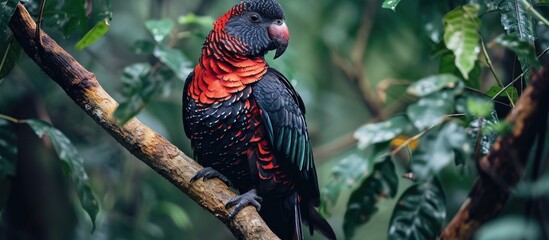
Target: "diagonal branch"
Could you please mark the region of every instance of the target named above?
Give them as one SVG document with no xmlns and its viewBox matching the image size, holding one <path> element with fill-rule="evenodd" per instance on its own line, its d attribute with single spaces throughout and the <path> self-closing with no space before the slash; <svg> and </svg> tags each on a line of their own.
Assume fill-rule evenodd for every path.
<svg viewBox="0 0 549 240">
<path fill-rule="evenodd" d="M 227 218 L 228 214 L 225 204 L 237 195 L 219 180 L 197 181 L 191 184 L 190 179 L 202 167 L 182 152 L 167 140 L 134 118 L 123 126 L 117 125 L 117 121 L 112 114 L 119 104 L 100 86 L 94 74 L 88 71 L 46 34 L 41 32 L 43 46 L 39 46 L 35 37 L 36 24 L 23 6 L 19 4 L 15 13 L 8 24 L 16 39 L 29 57 L 33 59 L 39 67 L 67 93 L 74 101 L 79 106 L 123 146 L 134 155 L 177 187 L 204 208 L 211 212 L 227 226 L 238 239 L 278 239 L 267 226 L 253 207 L 245 207 L 232 221 Z"/>
<path fill-rule="evenodd" d="M 549 66 L 538 72 L 534 72 L 531 82 L 522 95 L 516 105 L 506 118 L 506 122 L 513 126 L 513 130 L 510 134 L 498 137 L 491 151 L 479 161 L 478 166 L 480 174 L 467 198 L 459 211 L 443 232 L 440 239 L 471 239 L 476 230 L 483 224 L 497 216 L 505 205 L 510 195 L 511 190 L 523 176 L 528 157 L 538 131 L 537 124 L 546 124 L 539 121 L 541 114 L 548 114 L 543 109 L 549 101 Z"/>
</svg>

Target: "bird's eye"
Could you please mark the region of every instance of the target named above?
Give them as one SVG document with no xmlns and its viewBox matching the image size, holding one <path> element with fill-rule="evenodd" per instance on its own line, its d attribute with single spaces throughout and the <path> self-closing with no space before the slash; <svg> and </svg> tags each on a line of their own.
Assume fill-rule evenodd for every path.
<svg viewBox="0 0 549 240">
<path fill-rule="evenodd" d="M 281 26 L 284 22 L 284 20 L 280 19 L 276 19 L 274 22 L 276 25 Z"/>
<path fill-rule="evenodd" d="M 249 17 L 249 20 L 254 23 L 256 23 L 260 22 L 260 19 L 259 15 L 255 14 L 251 14 Z"/>
</svg>

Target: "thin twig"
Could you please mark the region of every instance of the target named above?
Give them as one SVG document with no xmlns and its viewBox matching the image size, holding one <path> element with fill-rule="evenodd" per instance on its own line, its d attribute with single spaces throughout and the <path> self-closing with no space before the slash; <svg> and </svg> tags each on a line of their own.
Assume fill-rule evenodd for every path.
<svg viewBox="0 0 549 240">
<path fill-rule="evenodd" d="M 545 18 L 536 10 L 534 8 L 527 0 L 521 0 L 521 2 L 526 8 L 526 10 L 530 12 L 536 19 L 544 24 L 549 27 L 549 21 Z"/>
<path fill-rule="evenodd" d="M 499 96 L 499 95 L 505 91 L 517 81 L 521 79 L 527 72 L 528 71 L 525 71 L 523 72 L 509 83 L 509 84 L 505 86 L 497 93 L 492 97 L 492 101 L 493 100 Z M 542 56 L 548 52 L 549 52 L 549 47 L 545 49 L 537 56 L 538 59 Z"/>
<path fill-rule="evenodd" d="M 10 116 L 2 114 L 0 114 L 0 118 L 15 123 L 20 123 L 20 120 L 14 118 Z"/>
<path fill-rule="evenodd" d="M 502 82 L 499 79 L 496 73 L 490 57 L 487 51 L 486 46 L 482 38 L 481 39 L 481 48 L 484 55 L 487 61 L 488 66 L 495 79 L 499 86 L 503 88 L 504 86 Z M 514 103 L 509 93 L 507 92 L 505 92 L 510 103 L 513 108 L 515 107 Z"/>
<path fill-rule="evenodd" d="M 38 41 L 40 46 L 43 46 L 43 44 L 40 33 L 41 29 L 41 26 L 43 18 L 43 14 L 45 6 L 47 0 L 41 0 L 40 6 L 38 14 L 37 24 L 35 36 Z"/>
</svg>

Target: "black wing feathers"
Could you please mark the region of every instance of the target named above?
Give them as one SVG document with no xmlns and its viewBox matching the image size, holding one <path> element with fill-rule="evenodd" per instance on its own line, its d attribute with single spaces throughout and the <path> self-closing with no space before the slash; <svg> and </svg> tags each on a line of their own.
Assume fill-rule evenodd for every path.
<svg viewBox="0 0 549 240">
<path fill-rule="evenodd" d="M 265 123 L 269 137 L 276 149 L 297 166 L 299 170 L 307 170 L 311 166 L 310 162 L 313 161 L 312 155 L 304 153 L 310 153 L 310 145 L 305 120 L 303 114 L 304 107 L 302 101 L 286 78 L 274 69 L 270 69 L 264 77 L 253 88 L 253 92 L 258 104 L 262 111 L 263 122 Z"/>
<path fill-rule="evenodd" d="M 280 73 L 274 69 L 270 68 L 263 78 L 253 86 L 253 93 L 258 105 L 262 111 L 262 120 L 266 127 L 271 142 L 277 153 L 290 161 L 294 169 L 299 173 L 298 186 L 301 190 L 302 197 L 306 197 L 316 205 L 319 197 L 319 192 L 311 145 L 304 116 L 305 110 L 304 105 L 302 100 L 288 80 Z"/>
</svg>

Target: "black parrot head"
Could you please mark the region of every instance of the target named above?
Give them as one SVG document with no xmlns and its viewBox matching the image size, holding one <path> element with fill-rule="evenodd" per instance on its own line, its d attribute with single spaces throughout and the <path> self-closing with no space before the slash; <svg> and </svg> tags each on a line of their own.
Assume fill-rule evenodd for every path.
<svg viewBox="0 0 549 240">
<path fill-rule="evenodd" d="M 225 29 L 228 34 L 234 36 L 246 46 L 248 56 L 264 56 L 269 50 L 276 50 L 274 58 L 281 56 L 285 51 L 289 41 L 289 32 L 285 22 L 285 18 L 283 10 L 280 4 L 274 0 L 243 0 L 231 9 L 232 13 L 225 26 Z"/>
</svg>

